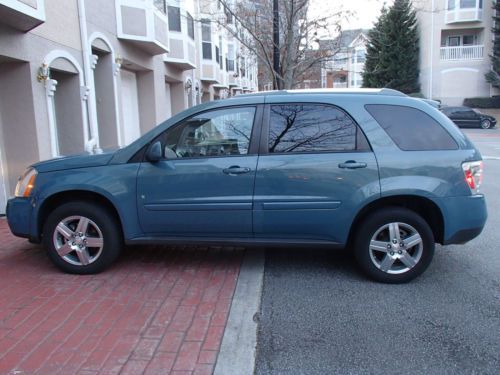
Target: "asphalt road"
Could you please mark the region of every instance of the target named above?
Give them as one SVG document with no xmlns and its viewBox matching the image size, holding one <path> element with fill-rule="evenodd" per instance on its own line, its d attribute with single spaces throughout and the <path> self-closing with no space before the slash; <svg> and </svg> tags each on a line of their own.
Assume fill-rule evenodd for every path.
<svg viewBox="0 0 500 375">
<path fill-rule="evenodd" d="M 399 285 L 385 285 L 369 281 L 358 271 L 350 252 L 302 249 L 292 250 L 267 249 L 257 348 L 256 374 L 490 374 L 500 374 L 500 229 L 500 129 L 486 130 L 465 130 L 485 157 L 485 176 L 483 190 L 487 196 L 489 219 L 483 232 L 478 238 L 463 246 L 438 247 L 432 264 L 424 274 L 409 284 Z"/>
</svg>

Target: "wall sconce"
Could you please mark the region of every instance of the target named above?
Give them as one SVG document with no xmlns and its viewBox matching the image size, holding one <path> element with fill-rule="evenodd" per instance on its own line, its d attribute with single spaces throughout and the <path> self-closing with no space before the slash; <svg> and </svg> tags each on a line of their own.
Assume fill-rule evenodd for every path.
<svg viewBox="0 0 500 375">
<path fill-rule="evenodd" d="M 123 61 L 123 59 L 120 54 L 117 54 L 116 58 L 115 56 L 115 63 L 120 66 L 122 65 Z"/>
<path fill-rule="evenodd" d="M 42 63 L 42 64 L 38 70 L 37 77 L 37 81 L 40 82 L 46 82 L 50 77 L 50 69 L 46 63 Z"/>
</svg>

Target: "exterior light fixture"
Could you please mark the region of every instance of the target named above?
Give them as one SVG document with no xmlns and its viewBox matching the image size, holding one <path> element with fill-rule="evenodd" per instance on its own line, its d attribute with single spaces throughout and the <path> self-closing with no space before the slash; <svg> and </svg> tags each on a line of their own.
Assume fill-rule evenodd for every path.
<svg viewBox="0 0 500 375">
<path fill-rule="evenodd" d="M 42 63 L 42 64 L 38 70 L 37 77 L 37 81 L 40 82 L 46 82 L 50 77 L 50 70 L 49 66 L 45 63 Z"/>
</svg>

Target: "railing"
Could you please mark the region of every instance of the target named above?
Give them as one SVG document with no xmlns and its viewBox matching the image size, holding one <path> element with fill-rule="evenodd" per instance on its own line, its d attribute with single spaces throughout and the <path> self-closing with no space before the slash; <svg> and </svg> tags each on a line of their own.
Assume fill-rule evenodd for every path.
<svg viewBox="0 0 500 375">
<path fill-rule="evenodd" d="M 441 47 L 440 52 L 440 56 L 441 60 L 476 60 L 484 58 L 484 45 L 474 45 L 472 46 L 445 47 Z"/>
<path fill-rule="evenodd" d="M 347 82 L 333 82 L 333 88 L 347 88 Z"/>
</svg>

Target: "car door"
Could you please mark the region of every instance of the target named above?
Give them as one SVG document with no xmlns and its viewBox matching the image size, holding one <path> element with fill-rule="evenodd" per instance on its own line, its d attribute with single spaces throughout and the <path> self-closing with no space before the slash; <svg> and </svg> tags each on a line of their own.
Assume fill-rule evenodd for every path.
<svg viewBox="0 0 500 375">
<path fill-rule="evenodd" d="M 257 160 L 257 150 L 252 150 L 252 137 L 258 137 L 257 133 L 261 120 L 262 108 L 258 106 L 243 106 L 216 109 L 198 114 L 168 129 L 151 143 L 160 142 L 163 150 L 163 158 L 157 162 L 142 161 L 138 174 L 137 183 L 137 198 L 140 223 L 145 234 L 153 236 L 195 236 L 226 237 L 250 236 L 252 232 L 252 200 Z"/>
<path fill-rule="evenodd" d="M 380 195 L 380 187 L 377 162 L 363 133 L 348 114 L 339 108 L 331 105 L 308 103 L 278 103 L 266 105 L 254 197 L 254 233 L 256 237 L 279 239 L 281 243 L 299 240 L 316 241 L 326 241 L 330 243 L 344 243 L 354 216 L 361 205 L 371 198 Z"/>
</svg>

